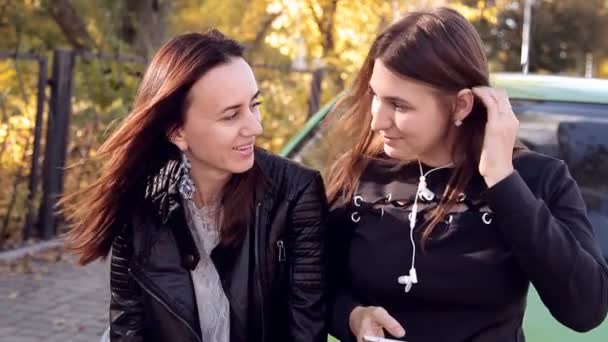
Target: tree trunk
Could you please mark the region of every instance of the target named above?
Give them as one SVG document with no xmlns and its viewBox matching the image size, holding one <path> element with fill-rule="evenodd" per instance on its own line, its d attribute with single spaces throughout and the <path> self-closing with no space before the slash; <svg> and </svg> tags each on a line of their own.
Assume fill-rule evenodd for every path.
<svg viewBox="0 0 608 342">
<path fill-rule="evenodd" d="M 124 4 L 126 7 L 121 17 L 121 23 L 118 29 L 118 33 L 121 39 L 128 44 L 134 47 L 136 53 L 148 58 L 163 44 L 166 38 L 167 26 L 167 16 L 170 9 L 170 1 L 166 0 L 126 0 Z"/>
<path fill-rule="evenodd" d="M 258 49 L 264 42 L 264 40 L 272 27 L 273 22 L 280 16 L 280 13 L 273 13 L 268 15 L 266 19 L 263 22 L 260 29 L 256 34 L 254 39 L 248 44 L 246 44 L 250 51 L 254 51 Z"/>
<path fill-rule="evenodd" d="M 73 5 L 70 0 L 47 0 L 42 3 L 43 7 L 58 25 L 63 33 L 66 39 L 74 48 L 81 49 L 93 49 L 97 45 L 92 37 L 86 29 L 86 24 Z"/>
<path fill-rule="evenodd" d="M 335 41 L 334 37 L 335 29 L 335 19 L 338 2 L 338 0 L 326 0 L 321 2 L 322 14 L 317 14 L 311 0 L 309 0 L 308 4 L 321 35 L 322 57 L 325 67 L 332 69 L 340 70 L 340 66 L 334 65 L 338 62 L 337 53 L 335 50 Z M 330 72 L 325 74 L 327 74 L 337 89 L 343 89 L 344 86 L 343 81 L 338 73 Z"/>
</svg>

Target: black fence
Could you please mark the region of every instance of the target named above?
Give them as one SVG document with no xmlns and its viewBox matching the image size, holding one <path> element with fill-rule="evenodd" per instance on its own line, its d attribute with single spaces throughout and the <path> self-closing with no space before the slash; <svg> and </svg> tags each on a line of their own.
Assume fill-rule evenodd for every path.
<svg viewBox="0 0 608 342">
<path fill-rule="evenodd" d="M 3 70 L 0 75 L 13 75 L 15 87 L 3 87 L 0 91 L 0 122 L 2 133 L 0 143 L 0 162 L 3 167 L 1 185 L 4 195 L 0 204 L 1 221 L 0 232 L 0 241 L 4 241 L 3 237 L 8 237 L 11 228 L 17 226 L 21 227 L 22 235 L 21 240 L 28 240 L 33 234 L 36 211 L 36 202 L 41 171 L 41 164 L 44 118 L 46 103 L 47 68 L 48 62 L 46 57 L 41 55 L 28 53 L 0 52 L 0 60 L 4 61 Z M 30 77 L 26 78 L 23 69 L 33 70 L 36 77 Z M 34 116 L 22 116 L 23 109 L 33 111 Z M 18 121 L 28 121 L 34 119 L 34 125 L 20 125 Z M 25 134 L 11 134 L 26 129 Z M 35 89 L 35 95 L 29 93 L 27 89 Z M 37 235 L 46 236 L 40 230 Z"/>
</svg>

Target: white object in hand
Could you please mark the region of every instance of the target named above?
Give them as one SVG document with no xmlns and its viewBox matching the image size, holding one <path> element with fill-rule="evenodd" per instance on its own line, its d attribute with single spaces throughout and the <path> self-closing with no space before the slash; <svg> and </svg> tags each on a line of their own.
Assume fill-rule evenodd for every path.
<svg viewBox="0 0 608 342">
<path fill-rule="evenodd" d="M 363 340 L 369 342 L 404 342 L 404 341 L 392 339 L 385 338 L 381 337 L 365 335 L 364 337 L 363 335 Z"/>
</svg>

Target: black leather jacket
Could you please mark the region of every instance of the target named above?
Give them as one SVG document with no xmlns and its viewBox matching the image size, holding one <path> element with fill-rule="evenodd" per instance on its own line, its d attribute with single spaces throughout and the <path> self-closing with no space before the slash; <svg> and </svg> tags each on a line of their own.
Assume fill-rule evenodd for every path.
<svg viewBox="0 0 608 342">
<path fill-rule="evenodd" d="M 270 182 L 270 186 L 256 194 L 254 226 L 248 230 L 241 244 L 234 248 L 216 248 L 212 255 L 230 303 L 231 342 L 248 341 L 275 342 L 299 342 L 326 341 L 325 314 L 325 281 L 324 224 L 327 210 L 323 184 L 319 173 L 263 151 L 256 151 L 256 162 Z M 123 224 L 112 245 L 111 268 L 111 300 L 110 313 L 112 341 L 201 341 L 201 336 L 193 287 L 190 273 L 199 260 L 199 254 L 185 221 L 181 199 L 177 191 L 178 162 L 170 161 L 148 184 L 143 205 L 134 206 L 130 224 Z"/>
</svg>

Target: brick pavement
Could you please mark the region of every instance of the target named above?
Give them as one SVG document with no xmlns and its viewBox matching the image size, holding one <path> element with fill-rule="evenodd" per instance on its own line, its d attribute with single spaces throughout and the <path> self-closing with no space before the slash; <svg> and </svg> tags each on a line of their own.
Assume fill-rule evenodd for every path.
<svg viewBox="0 0 608 342">
<path fill-rule="evenodd" d="M 45 259 L 40 257 L 23 259 L 18 263 L 0 266 L 0 342 L 69 341 L 98 341 L 107 324 L 109 293 L 109 279 L 107 263 L 97 262 L 85 267 L 74 266 L 74 258 L 70 257 L 55 261 L 61 254 L 56 251 Z"/>
</svg>

